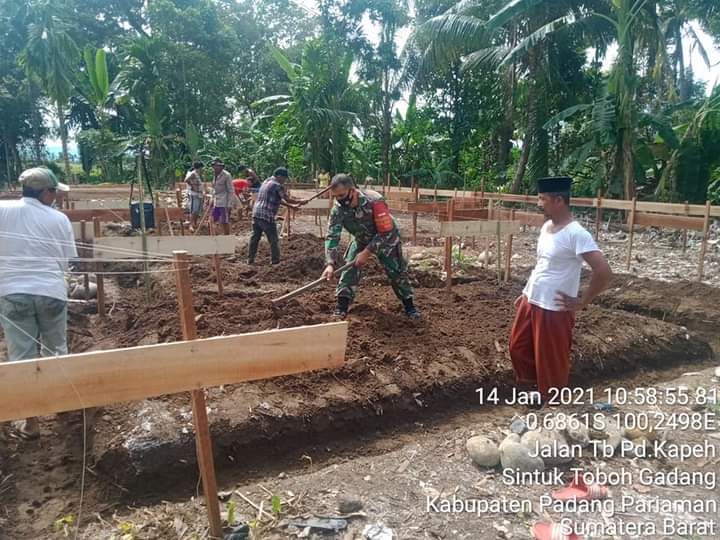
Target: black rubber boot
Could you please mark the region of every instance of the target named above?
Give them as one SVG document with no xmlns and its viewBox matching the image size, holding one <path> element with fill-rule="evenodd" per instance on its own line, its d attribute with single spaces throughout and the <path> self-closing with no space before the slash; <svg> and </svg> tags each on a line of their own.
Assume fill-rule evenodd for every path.
<svg viewBox="0 0 720 540">
<path fill-rule="evenodd" d="M 347 315 L 349 308 L 350 302 L 350 298 L 346 297 L 337 297 L 337 304 L 335 309 L 333 315 L 338 318 L 344 319 Z"/>
<path fill-rule="evenodd" d="M 412 298 L 403 300 L 403 302 L 405 313 L 409 318 L 416 320 L 422 319 L 420 313 L 414 305 Z"/>
</svg>

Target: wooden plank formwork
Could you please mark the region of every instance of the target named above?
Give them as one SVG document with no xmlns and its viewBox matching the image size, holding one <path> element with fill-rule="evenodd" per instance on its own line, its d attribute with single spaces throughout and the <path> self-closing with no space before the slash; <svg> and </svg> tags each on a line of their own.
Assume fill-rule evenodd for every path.
<svg viewBox="0 0 720 540">
<path fill-rule="evenodd" d="M 0 364 L 0 422 L 123 402 L 180 392 L 341 366 L 344 360 L 347 334 L 347 322 L 327 324 L 163 344 L 93 352 Z"/>
</svg>

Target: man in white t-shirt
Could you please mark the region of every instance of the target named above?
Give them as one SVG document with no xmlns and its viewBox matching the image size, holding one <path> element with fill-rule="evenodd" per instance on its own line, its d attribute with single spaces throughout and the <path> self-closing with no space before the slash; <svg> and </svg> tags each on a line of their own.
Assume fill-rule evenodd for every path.
<svg viewBox="0 0 720 540">
<path fill-rule="evenodd" d="M 2 327 L 9 361 L 14 361 L 67 354 L 67 287 L 64 274 L 68 267 L 68 259 L 77 257 L 72 226 L 66 215 L 52 208 L 58 191 L 70 191 L 67 185 L 58 182 L 51 170 L 39 167 L 26 170 L 20 176 L 23 192 L 22 200 L 0 201 L 0 323 Z M 26 419 L 19 431 L 23 435 L 32 438 L 39 434 L 37 418 Z"/>
<path fill-rule="evenodd" d="M 538 390 L 545 400 L 551 387 L 561 388 L 568 385 L 570 366 L 570 354 L 575 312 L 584 308 L 608 286 L 612 275 L 609 265 L 591 235 L 573 218 L 569 205 L 572 179 L 567 176 L 538 179 L 538 204 L 547 219 L 542 227 L 538 243 L 536 265 L 521 295 L 515 302 L 517 310 L 511 332 L 509 349 L 517 384 L 531 390 Z M 579 297 L 581 271 L 583 260 L 593 269 L 590 283 Z"/>
</svg>

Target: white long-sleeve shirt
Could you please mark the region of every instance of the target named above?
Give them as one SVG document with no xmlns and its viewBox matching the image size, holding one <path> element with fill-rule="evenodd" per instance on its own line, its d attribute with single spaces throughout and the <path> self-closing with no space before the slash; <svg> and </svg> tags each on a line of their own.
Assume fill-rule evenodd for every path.
<svg viewBox="0 0 720 540">
<path fill-rule="evenodd" d="M 68 267 L 68 259 L 78 257 L 77 253 L 72 226 L 67 216 L 33 198 L 24 197 L 20 200 L 0 201 L 0 297 L 12 294 L 31 294 L 67 300 L 67 287 L 63 276 Z"/>
</svg>

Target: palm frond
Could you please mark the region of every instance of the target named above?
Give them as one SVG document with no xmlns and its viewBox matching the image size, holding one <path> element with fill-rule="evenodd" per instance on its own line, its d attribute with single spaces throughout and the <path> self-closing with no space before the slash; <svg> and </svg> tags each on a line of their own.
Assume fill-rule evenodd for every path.
<svg viewBox="0 0 720 540">
<path fill-rule="evenodd" d="M 712 69 L 712 63 L 710 60 L 708 53 L 699 37 L 691 25 L 687 25 L 687 30 L 688 34 L 692 37 L 693 41 L 693 48 L 697 50 L 703 60 L 704 63 L 708 70 Z"/>
<path fill-rule="evenodd" d="M 509 48 L 501 46 L 485 48 L 472 52 L 463 59 L 462 69 L 465 73 L 484 66 L 499 66 L 509 53 Z"/>
<path fill-rule="evenodd" d="M 501 28 L 507 23 L 525 13 L 532 8 L 544 2 L 546 0 L 511 0 L 507 5 L 490 17 L 486 24 L 488 28 L 493 30 Z"/>
<path fill-rule="evenodd" d="M 432 18 L 418 28 L 417 36 L 419 45 L 425 50 L 431 45 L 435 58 L 445 60 L 458 58 L 464 53 L 478 49 L 485 43 L 489 42 L 489 35 L 482 20 L 475 17 L 455 14 L 446 14 Z"/>
<path fill-rule="evenodd" d="M 567 108 L 553 116 L 543 125 L 543 129 L 549 130 L 553 128 L 558 124 L 570 118 L 580 112 L 591 110 L 595 104 L 580 104 Z"/>
<path fill-rule="evenodd" d="M 523 39 L 508 53 L 500 64 L 500 67 L 517 60 L 521 55 L 525 55 L 528 51 L 536 46 L 540 42 L 546 39 L 547 37 L 584 19 L 584 18 L 579 19 L 573 14 L 569 14 L 552 21 L 544 25 Z"/>
</svg>

